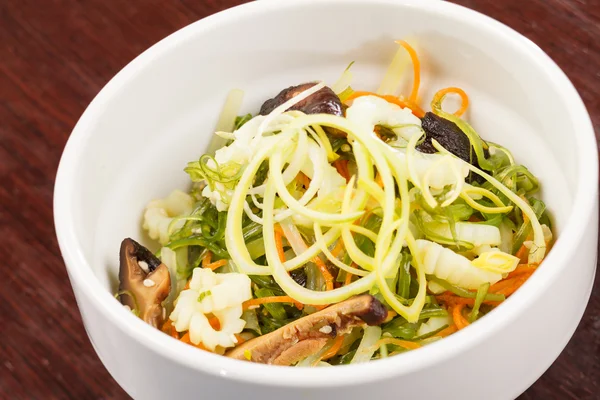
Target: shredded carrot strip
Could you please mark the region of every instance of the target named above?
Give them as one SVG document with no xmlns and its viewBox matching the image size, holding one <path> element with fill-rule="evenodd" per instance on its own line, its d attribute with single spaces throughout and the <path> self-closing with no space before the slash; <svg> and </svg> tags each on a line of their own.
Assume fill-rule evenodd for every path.
<svg viewBox="0 0 600 400">
<path fill-rule="evenodd" d="M 349 183 L 350 177 L 348 169 L 348 160 L 339 159 L 335 161 L 332 164 L 336 169 L 339 174 L 346 179 L 347 183 L 348 181 Z"/>
<path fill-rule="evenodd" d="M 511 285 L 498 290 L 497 291 L 496 293 L 505 295 L 507 297 L 511 295 L 515 292 L 528 280 L 531 275 L 532 274 L 523 274 L 511 279 L 513 281 Z"/>
<path fill-rule="evenodd" d="M 532 274 L 537 269 L 537 265 L 524 264 L 520 264 L 516 269 L 509 273 L 506 279 L 512 278 L 519 275 L 526 273 L 528 273 Z"/>
<path fill-rule="evenodd" d="M 208 321 L 212 328 L 216 330 L 220 330 L 220 322 L 218 318 L 216 317 L 210 317 Z"/>
<path fill-rule="evenodd" d="M 326 284 L 326 290 L 333 290 L 333 283 L 334 279 L 324 262 L 322 261 L 320 257 L 317 256 L 313 258 L 313 260 L 318 267 L 325 280 Z"/>
<path fill-rule="evenodd" d="M 532 275 L 535 270 L 529 270 L 531 271 L 521 273 L 509 278 L 503 280 L 498 282 L 490 287 L 489 291 L 492 293 L 505 294 L 506 296 L 505 290 L 512 288 L 515 289 L 511 291 L 511 295 L 519 287 Z"/>
<path fill-rule="evenodd" d="M 341 252 L 344 248 L 343 240 L 341 238 L 337 241 L 336 245 L 331 252 L 332 255 L 337 258 Z"/>
<path fill-rule="evenodd" d="M 407 349 L 416 349 L 421 347 L 421 345 L 415 342 L 408 341 L 394 338 L 384 338 L 382 339 L 381 339 L 376 342 L 376 346 L 378 346 L 390 344 L 395 345 L 406 348 Z"/>
<path fill-rule="evenodd" d="M 397 105 L 403 108 L 409 108 L 415 116 L 421 118 L 425 115 L 425 111 L 424 111 L 416 104 L 404 101 L 396 96 L 390 95 L 380 95 L 376 93 L 372 92 L 364 91 L 354 91 L 346 100 L 346 102 L 353 100 L 359 97 L 366 96 L 375 96 L 383 99 L 389 102 Z"/>
<path fill-rule="evenodd" d="M 161 330 L 174 338 L 179 339 L 179 333 L 178 333 L 173 325 L 171 320 L 167 320 L 163 325 Z"/>
<path fill-rule="evenodd" d="M 453 306 L 452 311 L 452 316 L 455 324 L 458 329 L 459 330 L 464 329 L 467 325 L 468 327 L 469 323 L 464 317 L 462 314 L 462 310 L 464 309 L 465 305 L 463 304 L 457 304 Z"/>
<path fill-rule="evenodd" d="M 378 173 L 377 173 L 375 178 L 375 182 L 377 183 L 379 187 L 383 188 L 383 181 L 381 175 Z"/>
<path fill-rule="evenodd" d="M 288 296 L 266 296 L 268 297 L 257 298 L 248 300 L 243 303 L 243 310 L 247 310 L 258 306 L 263 304 L 276 303 L 293 303 L 300 311 L 303 307 L 303 304 L 296 301 Z"/>
<path fill-rule="evenodd" d="M 467 95 L 463 89 L 456 87 L 450 87 L 439 90 L 434 96 L 433 103 L 441 103 L 447 94 L 452 93 L 459 95 L 461 98 L 461 107 L 453 114 L 458 117 L 462 116 L 468 107 L 469 103 L 469 99 Z"/>
<path fill-rule="evenodd" d="M 239 345 L 245 342 L 246 341 L 241 335 L 237 334 L 234 335 L 237 341 L 236 345 Z"/>
<path fill-rule="evenodd" d="M 446 328 L 434 335 L 435 336 L 442 337 L 442 338 L 450 335 L 454 333 L 458 330 L 456 326 L 457 325 L 452 325 Z"/>
<path fill-rule="evenodd" d="M 527 263 L 528 261 L 529 249 L 523 244 L 519 249 L 515 255 L 515 257 L 519 258 L 521 263 Z"/>
<path fill-rule="evenodd" d="M 490 285 L 489 292 L 492 293 L 496 293 L 500 290 L 502 290 L 505 288 L 512 286 L 517 278 L 515 278 L 507 279 L 509 278 L 499 281 L 491 286 Z"/>
<path fill-rule="evenodd" d="M 207 252 L 203 258 L 202 261 L 202 267 L 205 268 L 211 263 L 212 257 L 212 253 L 211 251 L 207 251 Z"/>
<path fill-rule="evenodd" d="M 413 85 L 409 99 L 409 103 L 416 104 L 419 89 L 420 85 L 420 62 L 417 54 L 413 47 L 409 45 L 406 41 L 400 40 L 395 42 L 402 46 L 408 52 L 413 64 L 413 75 L 414 73 L 413 81 Z"/>
<path fill-rule="evenodd" d="M 305 188 L 308 188 L 310 184 L 311 180 L 304 173 L 300 172 L 297 177 L 298 182 L 302 184 Z"/>
<path fill-rule="evenodd" d="M 207 268 L 208 268 L 214 271 L 216 269 L 226 265 L 228 261 L 229 260 L 223 259 L 222 259 L 209 264 L 204 267 Z"/>
<path fill-rule="evenodd" d="M 183 289 L 184 290 L 186 290 L 190 288 L 191 279 L 189 279 L 186 283 L 186 284 Z"/>
<path fill-rule="evenodd" d="M 340 335 L 340 336 L 336 337 L 336 338 L 332 347 L 323 355 L 322 360 L 325 360 L 334 357 L 338 353 L 341 348 L 343 343 L 344 337 Z"/>
<path fill-rule="evenodd" d="M 344 283 L 345 286 L 350 284 L 354 275 L 348 272 L 347 271 Z"/>
<path fill-rule="evenodd" d="M 283 233 L 281 229 L 278 225 L 277 228 L 279 229 L 275 229 L 275 241 L 279 258 L 282 263 L 286 261 L 285 256 L 285 254 L 283 246 Z"/>
<path fill-rule="evenodd" d="M 197 344 L 197 345 L 191 342 L 189 334 L 189 332 L 186 332 L 182 338 L 180 340 L 184 343 L 188 344 L 200 349 L 208 351 L 208 349 L 201 343 Z"/>
</svg>

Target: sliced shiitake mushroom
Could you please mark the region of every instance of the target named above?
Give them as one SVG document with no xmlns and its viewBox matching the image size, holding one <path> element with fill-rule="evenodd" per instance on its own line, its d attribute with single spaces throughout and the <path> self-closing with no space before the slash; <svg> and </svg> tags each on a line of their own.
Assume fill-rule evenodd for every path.
<svg viewBox="0 0 600 400">
<path fill-rule="evenodd" d="M 479 168 L 477 157 L 472 149 L 470 141 L 466 134 L 454 123 L 431 112 L 427 112 L 422 120 L 422 127 L 426 134 L 425 139 L 421 144 L 416 147 L 420 152 L 427 153 L 436 153 L 437 149 L 433 146 L 432 142 L 433 138 L 451 153 L 465 161 Z M 469 182 L 474 181 L 482 181 L 478 175 L 470 174 L 468 178 Z M 486 158 L 489 154 L 487 150 L 483 151 Z"/>
<path fill-rule="evenodd" d="M 286 325 L 279 329 L 270 333 L 250 340 L 228 352 L 226 356 L 237 359 L 253 361 L 259 363 L 279 365 L 291 365 L 316 352 L 323 348 L 328 340 L 347 333 L 353 328 L 366 323 L 370 325 L 380 325 L 387 316 L 387 308 L 374 297 L 368 294 L 364 294 L 352 298 L 310 315 L 306 316 Z"/>
<path fill-rule="evenodd" d="M 328 87 L 324 87 L 287 110 L 296 110 L 304 112 L 306 114 L 323 114 L 321 113 L 343 116 L 342 104 L 338 96 Z M 266 115 L 270 113 L 277 107 L 299 94 L 315 85 L 317 83 L 306 83 L 295 86 L 291 86 L 283 90 L 276 96 L 264 102 L 259 113 L 261 115 Z"/>
<path fill-rule="evenodd" d="M 169 294 L 171 287 L 171 282 L 168 267 L 164 264 L 146 248 L 132 239 L 127 238 L 122 241 L 120 249 L 120 266 L 119 275 L 120 283 L 119 290 L 121 303 L 137 311 L 139 317 L 149 324 L 155 327 L 160 327 L 164 321 L 163 308 L 161 304 Z"/>
</svg>

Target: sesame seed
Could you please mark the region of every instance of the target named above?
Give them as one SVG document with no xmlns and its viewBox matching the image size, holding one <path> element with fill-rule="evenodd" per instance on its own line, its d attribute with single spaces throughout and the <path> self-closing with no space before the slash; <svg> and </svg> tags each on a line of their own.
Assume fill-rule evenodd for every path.
<svg viewBox="0 0 600 400">
<path fill-rule="evenodd" d="M 143 285 L 146 287 L 152 287 L 156 285 L 156 284 L 153 280 L 149 279 L 145 279 L 143 282 Z"/>
<path fill-rule="evenodd" d="M 149 271 L 149 267 L 147 263 L 148 262 L 142 261 L 141 260 L 137 262 L 140 267 L 144 272 L 148 272 Z"/>
<path fill-rule="evenodd" d="M 349 152 L 351 149 L 350 145 L 348 144 L 344 144 L 341 146 L 341 150 L 345 152 Z"/>
<path fill-rule="evenodd" d="M 230 337 L 233 343 L 236 344 L 238 343 L 238 340 L 234 334 L 230 334 L 232 335 Z"/>
<path fill-rule="evenodd" d="M 332 327 L 328 325 L 325 325 L 319 329 L 320 332 L 326 334 L 330 334 L 332 331 Z"/>
<path fill-rule="evenodd" d="M 131 311 L 131 308 L 127 305 L 122 306 L 128 311 Z"/>
<path fill-rule="evenodd" d="M 247 308 L 250 310 L 252 310 L 257 309 L 261 306 L 257 305 L 252 305 Z"/>
</svg>

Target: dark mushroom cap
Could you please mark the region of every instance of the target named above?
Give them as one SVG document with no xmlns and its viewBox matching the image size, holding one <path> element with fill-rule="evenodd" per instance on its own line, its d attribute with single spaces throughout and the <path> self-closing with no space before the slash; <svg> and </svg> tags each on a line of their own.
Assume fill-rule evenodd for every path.
<svg viewBox="0 0 600 400">
<path fill-rule="evenodd" d="M 139 317 L 149 324 L 155 327 L 160 327 L 164 321 L 162 303 L 169 294 L 171 287 L 171 282 L 168 267 L 164 264 L 146 248 L 128 237 L 122 241 L 120 249 L 120 265 L 119 276 L 120 284 L 119 289 L 121 293 L 120 298 L 121 303 L 139 312 Z"/>
<path fill-rule="evenodd" d="M 330 114 L 339 116 L 343 115 L 342 105 L 338 96 L 328 87 L 324 87 L 285 111 L 296 110 L 301 111 L 307 114 Z M 306 83 L 299 85 L 289 87 L 283 90 L 276 96 L 264 102 L 259 113 L 261 115 L 266 115 L 270 113 L 277 107 L 299 94 L 315 85 L 317 83 Z"/>
<path fill-rule="evenodd" d="M 246 361 L 248 354 L 253 362 L 278 365 L 290 365 L 320 350 L 331 338 L 348 333 L 353 328 L 362 324 L 378 325 L 384 322 L 388 312 L 384 305 L 368 293 L 354 297 L 292 322 L 275 331 L 248 341 L 226 353 L 226 356 Z"/>
<path fill-rule="evenodd" d="M 420 152 L 427 153 L 437 153 L 437 148 L 436 150 L 432 143 L 433 138 L 451 153 L 465 161 L 479 168 L 477 157 L 466 134 L 454 123 L 431 112 L 427 112 L 422 120 L 422 127 L 426 134 L 425 139 L 421 144 L 416 147 Z M 474 180 L 481 182 L 481 176 L 470 174 L 467 180 L 469 182 Z M 490 154 L 484 149 L 484 156 L 486 157 Z"/>
</svg>

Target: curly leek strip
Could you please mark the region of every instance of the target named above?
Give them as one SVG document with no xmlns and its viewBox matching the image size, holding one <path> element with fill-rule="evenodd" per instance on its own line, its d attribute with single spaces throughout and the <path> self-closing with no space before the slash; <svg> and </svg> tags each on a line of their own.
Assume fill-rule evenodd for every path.
<svg viewBox="0 0 600 400">
<path fill-rule="evenodd" d="M 474 209 L 483 213 L 492 214 L 500 214 L 507 213 L 511 211 L 513 207 L 504 205 L 500 198 L 490 191 L 486 189 L 469 185 L 465 185 L 465 186 L 461 193 L 460 192 L 460 197 L 470 206 Z M 480 196 L 485 197 L 492 201 L 497 207 L 488 207 L 476 202 L 469 194 L 475 194 Z"/>
<path fill-rule="evenodd" d="M 369 290 L 374 284 L 375 280 L 375 272 L 370 274 L 357 280 L 350 284 L 330 291 L 316 291 L 310 290 L 298 284 L 288 273 L 284 265 L 279 258 L 275 241 L 274 210 L 274 205 L 276 193 L 276 186 L 270 181 L 266 186 L 264 201 L 264 238 L 267 261 L 271 269 L 272 276 L 275 280 L 286 293 L 295 300 L 305 304 L 322 305 L 340 302 L 356 294 L 362 293 Z"/>
<path fill-rule="evenodd" d="M 256 264 L 252 259 L 243 238 L 242 229 L 242 215 L 247 204 L 245 200 L 255 175 L 261 164 L 272 154 L 280 149 L 286 142 L 293 143 L 291 140 L 297 132 L 289 130 L 268 139 L 266 146 L 260 149 L 245 169 L 239 182 L 234 191 L 228 213 L 225 240 L 232 260 L 241 271 L 247 274 L 260 275 L 270 275 L 271 271 L 269 267 Z M 304 253 L 286 261 L 285 267 L 288 271 L 300 267 L 320 253 L 320 248 L 314 243 Z M 332 228 L 325 234 L 325 241 L 328 246 L 340 236 L 340 228 Z"/>
<path fill-rule="evenodd" d="M 539 264 L 544 258 L 546 250 L 546 243 L 545 243 L 543 230 L 535 213 L 529 204 L 496 179 L 478 168 L 461 160 L 471 171 L 479 175 L 485 179 L 503 194 L 519 208 L 530 220 L 533 231 L 533 244 L 529 252 L 528 261 L 531 264 Z M 447 154 L 451 154 L 434 139 L 432 142 L 433 146 L 439 151 Z"/>
<path fill-rule="evenodd" d="M 339 158 L 339 155 L 333 151 L 330 141 L 322 127 L 316 125 L 311 128 L 313 128 L 317 136 L 320 140 L 323 147 L 327 153 L 328 162 L 332 162 Z"/>
<path fill-rule="evenodd" d="M 371 180 L 359 179 L 357 183 L 357 186 L 366 192 L 372 197 L 381 205 L 384 201 L 384 191 L 377 185 L 375 181 Z"/>
<path fill-rule="evenodd" d="M 294 180 L 305 164 L 308 152 L 308 135 L 297 135 L 297 142 L 292 159 L 289 161 L 288 166 L 283 173 L 284 180 L 287 185 Z M 265 183 L 259 186 L 253 187 L 249 190 L 250 194 L 263 196 L 265 188 Z"/>
<path fill-rule="evenodd" d="M 352 274 L 359 276 L 364 276 L 368 274 L 367 271 L 355 268 L 344 263 L 334 256 L 329 250 L 325 243 L 321 226 L 317 223 L 315 223 L 313 228 L 315 235 L 316 242 L 329 261 L 340 269 Z"/>
<path fill-rule="evenodd" d="M 337 225 L 336 224 L 352 222 L 363 215 L 364 211 L 349 213 L 335 214 L 324 212 L 316 211 L 304 206 L 301 202 L 295 199 L 289 192 L 284 182 L 280 171 L 283 166 L 283 161 L 280 153 L 275 153 L 270 157 L 269 164 L 269 179 L 276 187 L 279 196 L 289 209 L 300 215 L 327 226 Z M 315 171 L 315 175 L 322 172 L 323 168 L 320 172 Z M 313 180 L 308 189 L 313 186 Z M 287 218 L 288 216 L 283 217 Z"/>
<path fill-rule="evenodd" d="M 314 173 L 306 192 L 302 195 L 300 199 L 296 201 L 286 188 L 287 184 L 284 177 L 284 173 L 277 172 L 276 186 L 280 182 L 285 192 L 284 196 L 280 195 L 288 207 L 288 210 L 282 212 L 277 214 L 276 220 L 281 221 L 292 216 L 296 212 L 303 216 L 305 215 L 297 211 L 297 209 L 310 210 L 304 206 L 317 194 L 323 183 L 324 177 L 324 171 L 327 166 L 327 160 L 321 149 L 315 143 L 311 141 L 308 146 L 308 156 L 313 166 Z M 269 164 L 270 171 L 273 168 L 272 163 L 277 162 L 281 163 L 276 171 L 280 171 L 286 161 L 282 157 L 278 152 L 276 160 L 270 159 Z M 289 207 L 283 197 L 294 199 L 296 208 Z M 300 130 L 299 136 L 306 136 Z"/>
<path fill-rule="evenodd" d="M 357 233 L 368 238 L 368 239 L 374 243 L 377 241 L 378 234 L 364 227 L 357 225 L 349 225 L 349 229 L 353 232 Z"/>
<path fill-rule="evenodd" d="M 398 258 L 405 238 L 409 241 L 408 217 L 410 209 L 410 201 L 402 201 L 401 219 L 394 220 L 396 212 L 396 198 L 394 182 L 398 184 L 401 199 L 408 199 L 408 186 L 403 167 L 390 147 L 378 139 L 370 129 L 366 129 L 343 118 L 329 115 L 308 115 L 297 119 L 289 126 L 299 130 L 305 126 L 317 124 L 338 129 L 346 132 L 355 150 L 359 178 L 365 180 L 373 180 L 373 165 L 377 168 L 383 183 L 383 196 L 381 205 L 382 213 L 382 223 L 376 244 L 375 263 L 371 265 L 374 272 L 353 283 L 348 287 L 376 275 L 381 292 L 389 303 L 399 314 L 412 321 L 416 320 L 424 304 L 425 296 L 425 280 L 424 273 L 418 269 L 419 281 L 420 286 L 418 296 L 410 307 L 406 307 L 397 300 L 387 285 L 386 277 L 392 273 L 394 267 L 399 268 Z M 358 263 L 351 251 L 354 243 L 350 229 L 343 225 L 342 230 L 342 237 L 348 253 L 353 260 Z M 348 211 L 351 191 L 347 190 L 345 194 L 342 209 L 343 213 Z M 266 254 L 270 265 L 273 261 L 280 264 L 276 252 L 272 252 Z M 293 280 L 286 275 L 275 278 L 281 286 L 285 279 Z M 274 242 L 274 234 L 266 229 L 265 236 L 265 243 L 267 243 L 267 236 L 271 236 Z M 393 244 L 391 237 L 395 230 L 398 230 Z M 363 147 L 369 156 L 364 156 Z"/>
<path fill-rule="evenodd" d="M 375 262 L 374 258 L 367 255 L 357 246 L 353 236 L 349 225 L 342 226 L 342 238 L 347 253 L 354 262 L 364 269 L 369 271 L 373 271 Z M 342 204 L 342 212 L 348 212 L 351 208 L 351 196 L 353 183 L 356 177 L 352 176 L 344 193 Z"/>
<path fill-rule="evenodd" d="M 410 203 L 406 172 L 402 163 L 394 162 L 396 159 L 393 150 L 382 142 L 378 143 L 389 162 L 396 178 L 396 182 L 399 190 L 400 198 L 405 200 L 401 202 L 401 217 L 392 251 L 384 260 L 381 272 L 377 275 L 378 286 L 386 301 L 398 314 L 402 316 L 410 322 L 416 322 L 425 303 L 427 282 L 425 276 L 425 272 L 422 267 L 415 241 L 409 227 Z M 398 258 L 405 240 L 413 257 L 413 265 L 417 272 L 417 276 L 419 285 L 418 293 L 410 307 L 407 307 L 400 302 L 389 287 L 385 278 L 392 271 L 394 267 L 399 268 Z M 385 236 L 382 225 L 380 236 Z M 380 260 L 379 255 L 376 250 L 376 260 Z"/>
</svg>

